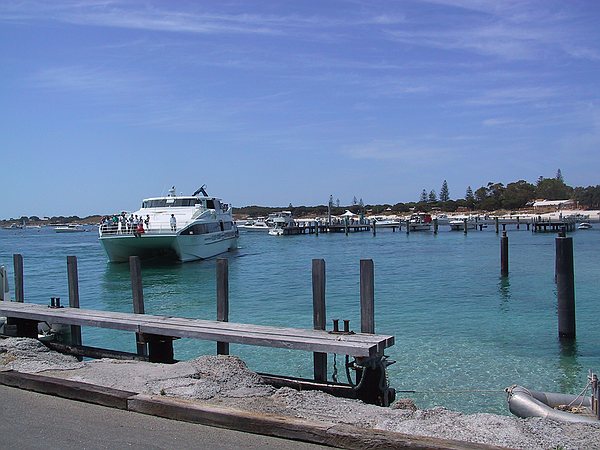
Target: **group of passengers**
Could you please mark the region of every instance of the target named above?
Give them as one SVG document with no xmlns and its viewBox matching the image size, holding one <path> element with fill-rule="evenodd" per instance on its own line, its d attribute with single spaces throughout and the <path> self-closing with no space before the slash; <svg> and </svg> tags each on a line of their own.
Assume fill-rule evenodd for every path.
<svg viewBox="0 0 600 450">
<path fill-rule="evenodd" d="M 141 216 L 131 214 L 128 218 L 124 211 L 120 215 L 106 216 L 102 219 L 101 228 L 104 233 L 113 234 L 132 234 L 136 237 L 140 237 L 144 233 L 150 228 L 150 216 L 147 214 L 145 219 Z"/>
</svg>

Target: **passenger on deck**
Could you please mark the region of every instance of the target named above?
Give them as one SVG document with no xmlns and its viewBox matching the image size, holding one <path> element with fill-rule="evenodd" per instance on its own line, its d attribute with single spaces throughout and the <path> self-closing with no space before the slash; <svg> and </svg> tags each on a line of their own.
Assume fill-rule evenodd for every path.
<svg viewBox="0 0 600 450">
<path fill-rule="evenodd" d="M 171 214 L 170 223 L 171 231 L 176 231 L 176 219 L 174 215 L 175 214 Z"/>
</svg>

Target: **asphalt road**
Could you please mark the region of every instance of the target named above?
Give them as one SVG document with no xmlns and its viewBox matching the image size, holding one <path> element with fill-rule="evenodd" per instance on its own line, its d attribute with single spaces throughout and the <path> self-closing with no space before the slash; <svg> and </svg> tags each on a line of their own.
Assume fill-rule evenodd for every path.
<svg viewBox="0 0 600 450">
<path fill-rule="evenodd" d="M 75 401 L 8 387 L 0 385 L 0 449 L 59 449 L 63 450 L 76 449 L 171 449 L 243 449 L 254 450 L 273 449 L 306 450 L 330 448 L 311 444 L 251 434 L 177 421 Z"/>
</svg>

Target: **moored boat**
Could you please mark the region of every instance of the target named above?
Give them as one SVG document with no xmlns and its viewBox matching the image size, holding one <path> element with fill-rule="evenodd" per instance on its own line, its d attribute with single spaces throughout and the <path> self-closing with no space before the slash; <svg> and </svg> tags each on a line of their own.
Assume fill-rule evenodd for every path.
<svg viewBox="0 0 600 450">
<path fill-rule="evenodd" d="M 81 225 L 77 224 L 68 224 L 66 225 L 58 226 L 54 227 L 54 231 L 57 233 L 64 233 L 83 232 L 87 230 Z"/>
<path fill-rule="evenodd" d="M 461 217 L 456 217 L 448 221 L 448 225 L 449 225 L 452 231 L 463 231 L 465 226 L 465 222 L 466 220 L 467 229 L 477 229 L 477 221 L 472 217 L 467 217 L 459 218 Z"/>
<path fill-rule="evenodd" d="M 140 209 L 130 214 L 129 219 L 124 212 L 101 225 L 99 232 L 99 239 L 108 257 L 110 262 L 127 262 L 130 256 L 138 256 L 145 259 L 154 258 L 184 262 L 209 258 L 237 248 L 238 231 L 233 219 L 231 205 L 222 203 L 220 198 L 208 196 L 203 186 L 190 196 L 176 195 L 174 186 L 167 196 L 143 199 Z"/>
<path fill-rule="evenodd" d="M 579 230 L 591 229 L 592 227 L 591 223 L 587 222 L 582 222 L 578 227 Z"/>
<path fill-rule="evenodd" d="M 432 224 L 432 218 L 430 214 L 422 213 L 416 213 L 411 216 L 408 224 L 410 232 L 419 231 L 430 231 Z"/>
<path fill-rule="evenodd" d="M 254 232 L 268 232 L 270 227 L 269 226 L 266 219 L 262 218 L 258 218 L 256 219 L 250 219 L 246 220 L 244 224 L 238 224 L 237 226 L 239 230 Z"/>
<path fill-rule="evenodd" d="M 284 229 L 295 226 L 295 222 L 292 215 L 291 211 L 282 211 L 275 213 L 269 214 L 268 221 L 267 221 L 270 225 L 269 229 L 268 231 L 269 235 L 278 236 L 285 234 Z"/>
</svg>

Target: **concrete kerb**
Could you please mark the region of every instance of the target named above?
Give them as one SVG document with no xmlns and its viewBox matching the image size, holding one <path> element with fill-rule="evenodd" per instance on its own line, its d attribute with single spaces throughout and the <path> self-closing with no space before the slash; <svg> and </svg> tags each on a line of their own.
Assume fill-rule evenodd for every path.
<svg viewBox="0 0 600 450">
<path fill-rule="evenodd" d="M 388 431 L 359 428 L 319 421 L 312 421 L 291 417 L 250 412 L 178 398 L 141 394 L 79 382 L 34 374 L 23 373 L 12 371 L 0 371 L 0 384 L 7 386 L 89 403 L 182 421 L 252 433 L 290 439 L 341 448 L 354 449 L 402 449 L 475 450 L 498 450 L 504 447 L 425 437 L 417 437 Z"/>
</svg>

